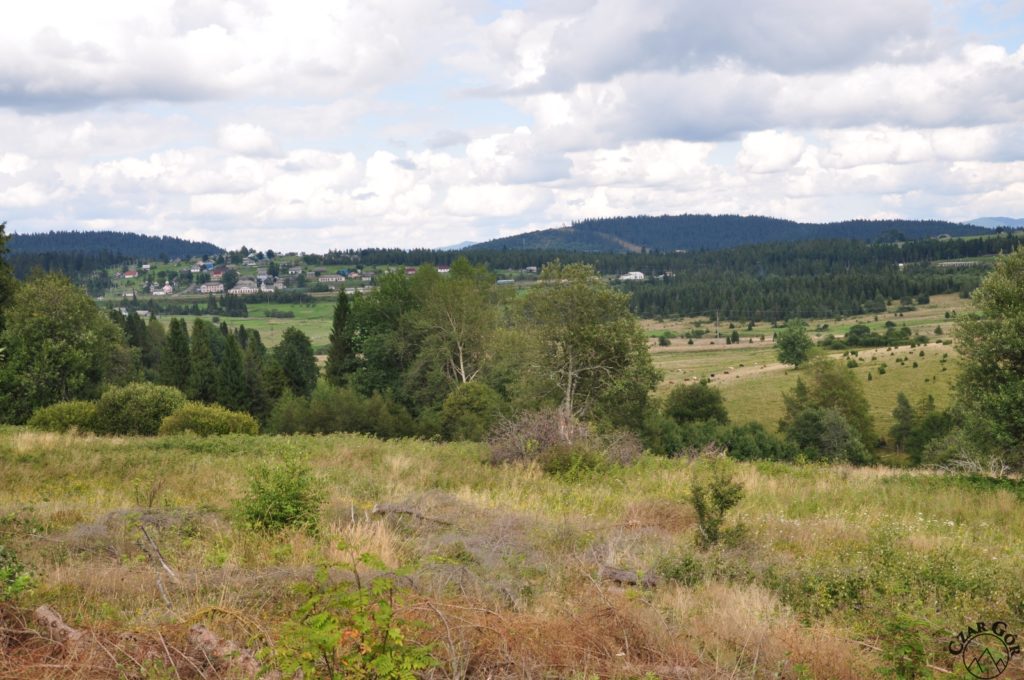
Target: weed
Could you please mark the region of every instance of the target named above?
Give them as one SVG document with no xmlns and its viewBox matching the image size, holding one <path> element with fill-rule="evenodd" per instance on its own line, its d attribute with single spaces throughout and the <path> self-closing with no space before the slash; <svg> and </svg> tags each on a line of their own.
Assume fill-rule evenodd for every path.
<svg viewBox="0 0 1024 680">
<path fill-rule="evenodd" d="M 333 581 L 329 565 L 321 566 L 313 580 L 297 587 L 306 600 L 283 627 L 278 645 L 263 656 L 271 656 L 286 677 L 323 678 L 362 678 L 382 680 L 414 680 L 418 673 L 437 665 L 430 646 L 416 644 L 406 639 L 396 608 L 399 604 L 399 594 L 392 579 L 386 576 L 377 576 L 364 585 L 359 565 L 382 571 L 385 565 L 367 552 L 357 558 L 351 551 L 348 567 L 353 580 Z M 339 549 L 348 550 L 343 544 Z"/>
</svg>

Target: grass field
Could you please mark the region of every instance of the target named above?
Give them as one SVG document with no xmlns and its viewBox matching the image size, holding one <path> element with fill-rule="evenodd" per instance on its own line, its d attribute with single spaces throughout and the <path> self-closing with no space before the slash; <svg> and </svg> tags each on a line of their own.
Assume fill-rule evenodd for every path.
<svg viewBox="0 0 1024 680">
<path fill-rule="evenodd" d="M 428 677 L 717 678 L 882 678 L 886 650 L 909 634 L 938 668 L 953 669 L 956 661 L 945 649 L 957 632 L 973 621 L 1005 620 L 1013 632 L 1024 630 L 1024 512 L 1021 486 L 885 469 L 740 463 L 736 472 L 746 492 L 732 519 L 746 527 L 726 544 L 703 552 L 694 546 L 696 518 L 688 501 L 692 462 L 644 457 L 636 466 L 568 477 L 548 476 L 535 467 L 491 467 L 482 446 L 404 441 L 383 442 L 359 436 L 106 438 L 43 434 L 10 428 L 0 431 L 0 538 L 35 574 L 35 589 L 21 595 L 7 619 L 32 606 L 48 603 L 71 624 L 110 642 L 107 652 L 88 661 L 107 670 L 117 660 L 122 677 L 222 677 L 216 670 L 183 662 L 188 626 L 202 622 L 220 635 L 259 648 L 280 638 L 283 622 L 300 601 L 290 586 L 310 578 L 313 564 L 344 559 L 340 541 L 379 556 L 389 568 L 409 567 L 401 618 L 421 624 L 408 629 L 415 640 L 432 643 L 440 664 Z M 314 468 L 327 495 L 320 533 L 257 534 L 236 522 L 235 503 L 245 492 L 250 469 L 285 454 L 298 456 Z M 0 636 L 0 677 L 107 677 L 32 638 Z M 653 589 L 621 587 L 599 578 L 602 565 L 659 575 Z M 171 582 L 142 533 L 143 525 L 178 580 Z M 380 502 L 403 508 L 406 513 L 381 516 L 370 512 Z M 1022 678 L 1019 664 L 1000 677 Z"/>
<path fill-rule="evenodd" d="M 249 316 L 245 318 L 219 317 L 219 321 L 226 322 L 232 330 L 243 324 L 247 329 L 258 330 L 265 345 L 272 347 L 278 344 L 286 329 L 293 326 L 298 328 L 309 336 L 315 349 L 319 349 L 328 344 L 335 302 L 333 296 L 329 299 L 319 299 L 312 303 L 296 304 L 258 303 L 248 305 Z M 295 318 L 273 318 L 265 316 L 267 311 L 293 312 Z M 203 314 L 200 318 L 210 321 L 214 316 Z M 180 316 L 191 323 L 195 316 Z"/>
<path fill-rule="evenodd" d="M 855 372 L 861 377 L 878 433 L 884 436 L 892 425 L 892 413 L 898 392 L 903 392 L 916 404 L 931 395 L 939 409 L 949 406 L 957 368 L 957 354 L 950 342 L 956 315 L 965 311 L 969 302 L 951 295 L 933 297 L 931 303 L 901 316 L 880 315 L 877 322 L 872 315 L 841 320 L 812 320 L 807 323 L 812 330 L 828 324 L 828 330 L 811 334 L 821 339 L 826 333 L 843 334 L 854 324 L 863 323 L 878 331 L 883 331 L 886 319 L 910 326 L 916 334 L 927 335 L 930 343 L 913 348 L 906 346 L 891 350 L 884 348 L 857 350 Z M 722 390 L 731 419 L 738 423 L 756 421 L 773 431 L 783 413 L 783 394 L 794 387 L 801 371 L 778 364 L 770 325 L 761 324 L 748 331 L 745 325 L 736 324 L 742 340 L 737 344 L 726 345 L 724 338 L 702 337 L 689 346 L 684 338 L 675 338 L 669 347 L 658 347 L 652 340 L 651 349 L 655 364 L 666 375 L 657 392 L 665 395 L 674 385 L 705 378 Z M 699 327 L 695 319 L 672 322 L 646 322 L 645 327 L 652 336 L 668 329 L 681 335 L 695 327 L 708 328 L 706 321 Z M 841 351 L 828 353 L 834 358 L 845 361 L 853 356 Z M 731 332 L 727 324 L 722 324 L 723 335 Z M 938 325 L 944 330 L 940 336 L 934 332 Z M 885 374 L 878 372 L 884 364 Z"/>
</svg>

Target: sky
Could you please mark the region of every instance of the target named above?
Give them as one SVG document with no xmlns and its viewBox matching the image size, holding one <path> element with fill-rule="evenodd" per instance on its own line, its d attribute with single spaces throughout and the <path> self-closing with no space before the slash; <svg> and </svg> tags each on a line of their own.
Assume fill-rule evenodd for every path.
<svg viewBox="0 0 1024 680">
<path fill-rule="evenodd" d="M 527 0 L 102 0 L 33 0 L 5 12 L 0 27 L 0 218 L 17 234 L 54 229 L 114 229 L 211 241 L 222 246 L 314 252 L 357 247 L 440 247 L 612 215 L 702 213 L 760 214 L 806 221 L 893 217 L 964 220 L 991 215 L 1024 217 L 1024 0 L 861 0 L 841 3 L 816 0 Z"/>
</svg>

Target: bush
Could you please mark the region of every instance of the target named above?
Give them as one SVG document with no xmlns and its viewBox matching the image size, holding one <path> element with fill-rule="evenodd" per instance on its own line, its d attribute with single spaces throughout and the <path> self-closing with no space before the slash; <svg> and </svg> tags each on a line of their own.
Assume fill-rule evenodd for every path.
<svg viewBox="0 0 1024 680">
<path fill-rule="evenodd" d="M 710 386 L 705 382 L 676 386 L 666 398 L 664 408 L 665 414 L 671 417 L 680 424 L 690 422 L 705 420 L 711 420 L 723 423 L 728 422 L 728 415 L 721 392 L 716 388 Z"/>
<path fill-rule="evenodd" d="M 500 413 L 501 399 L 498 393 L 486 384 L 478 382 L 471 382 L 460 385 L 445 399 L 441 410 L 442 428 L 446 437 L 453 440 L 483 441 L 493 426 Z"/>
<path fill-rule="evenodd" d="M 697 515 L 698 523 L 697 544 L 702 547 L 708 547 L 718 542 L 723 536 L 722 528 L 726 513 L 741 501 L 744 491 L 741 483 L 734 481 L 734 465 L 726 459 L 719 458 L 699 461 L 695 464 L 693 478 L 691 484 L 691 502 Z"/>
<path fill-rule="evenodd" d="M 139 435 L 150 436 L 157 434 L 163 419 L 185 404 L 186 400 L 185 395 L 176 388 L 146 383 L 131 383 L 122 387 L 111 388 L 103 393 L 96 405 L 95 432 L 102 434 Z"/>
<path fill-rule="evenodd" d="M 752 422 L 741 425 L 723 428 L 718 437 L 721 444 L 727 447 L 730 457 L 742 460 L 792 460 L 796 458 L 798 451 L 791 443 L 769 432 L 760 423 Z"/>
<path fill-rule="evenodd" d="M 491 462 L 495 464 L 536 461 L 547 471 L 564 472 L 570 469 L 593 469 L 610 465 L 627 465 L 637 461 L 643 450 L 640 440 L 632 433 L 617 431 L 604 435 L 597 435 L 586 424 L 572 419 L 565 422 L 561 413 L 555 410 L 522 413 L 517 419 L 500 423 L 492 432 L 490 440 Z"/>
<path fill-rule="evenodd" d="M 251 415 L 229 410 L 219 405 L 209 405 L 197 402 L 188 402 L 161 421 L 159 434 L 164 435 L 189 432 L 202 436 L 229 434 L 258 434 L 258 423 Z"/>
<path fill-rule="evenodd" d="M 56 403 L 36 410 L 28 421 L 28 426 L 34 429 L 53 432 L 64 432 L 74 429 L 82 432 L 93 431 L 96 412 L 96 403 L 92 401 L 75 400 Z"/>
<path fill-rule="evenodd" d="M 414 433 L 415 424 L 408 411 L 401 406 L 377 394 L 367 398 L 350 388 L 341 388 L 321 381 L 308 399 L 286 391 L 275 405 L 266 424 L 268 431 L 283 434 L 305 433 L 324 434 L 335 432 L 357 432 L 379 436 L 384 438 L 410 436 Z"/>
<path fill-rule="evenodd" d="M 252 471 L 247 492 L 239 504 L 240 515 L 247 526 L 258 531 L 276 531 L 286 527 L 299 527 L 315 533 L 319 524 L 319 512 L 325 496 L 321 483 L 309 466 L 294 458 L 288 458 L 278 464 L 260 466 Z"/>
<path fill-rule="evenodd" d="M 25 567 L 18 559 L 15 553 L 0 543 L 0 603 L 13 599 L 17 595 L 31 587 L 31 575 Z"/>
</svg>

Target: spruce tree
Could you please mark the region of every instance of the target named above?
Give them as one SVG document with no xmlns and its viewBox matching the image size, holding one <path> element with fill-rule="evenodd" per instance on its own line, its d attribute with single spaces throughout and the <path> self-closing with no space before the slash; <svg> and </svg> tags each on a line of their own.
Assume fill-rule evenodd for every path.
<svg viewBox="0 0 1024 680">
<path fill-rule="evenodd" d="M 890 434 L 897 449 L 901 450 L 914 433 L 916 419 L 916 415 L 914 409 L 905 393 L 901 392 L 897 396 L 897 404 L 892 413 L 894 423 L 890 430 Z"/>
<path fill-rule="evenodd" d="M 232 334 L 227 340 L 223 359 L 220 364 L 219 380 L 217 384 L 218 392 L 218 402 L 229 409 L 237 411 L 245 410 L 247 402 L 242 350 Z"/>
<path fill-rule="evenodd" d="M 191 372 L 191 356 L 187 326 L 183 319 L 171 319 L 168 332 L 160 358 L 159 365 L 159 381 L 163 384 L 175 387 L 183 391 L 189 391 Z"/>
<path fill-rule="evenodd" d="M 250 341 L 244 352 L 243 361 L 243 376 L 245 384 L 245 400 L 244 409 L 260 421 L 265 422 L 272 408 L 273 404 L 266 387 L 264 377 L 264 351 L 258 340 L 254 343 L 250 335 Z"/>
<path fill-rule="evenodd" d="M 325 370 L 327 381 L 336 386 L 344 386 L 349 376 L 356 368 L 356 360 L 352 328 L 348 322 L 350 309 L 350 302 L 343 287 L 339 292 L 334 312 L 332 330 L 330 336 L 330 346 Z"/>
<path fill-rule="evenodd" d="M 193 325 L 191 348 L 191 376 L 188 393 L 191 399 L 211 403 L 215 401 L 218 394 L 217 385 L 218 371 L 211 345 L 211 337 L 216 331 L 206 322 L 201 319 L 196 319 Z"/>
<path fill-rule="evenodd" d="M 310 339 L 305 333 L 294 327 L 289 327 L 285 332 L 280 343 L 274 349 L 273 353 L 286 379 L 286 385 L 295 395 L 308 397 L 315 387 L 319 373 Z"/>
</svg>

